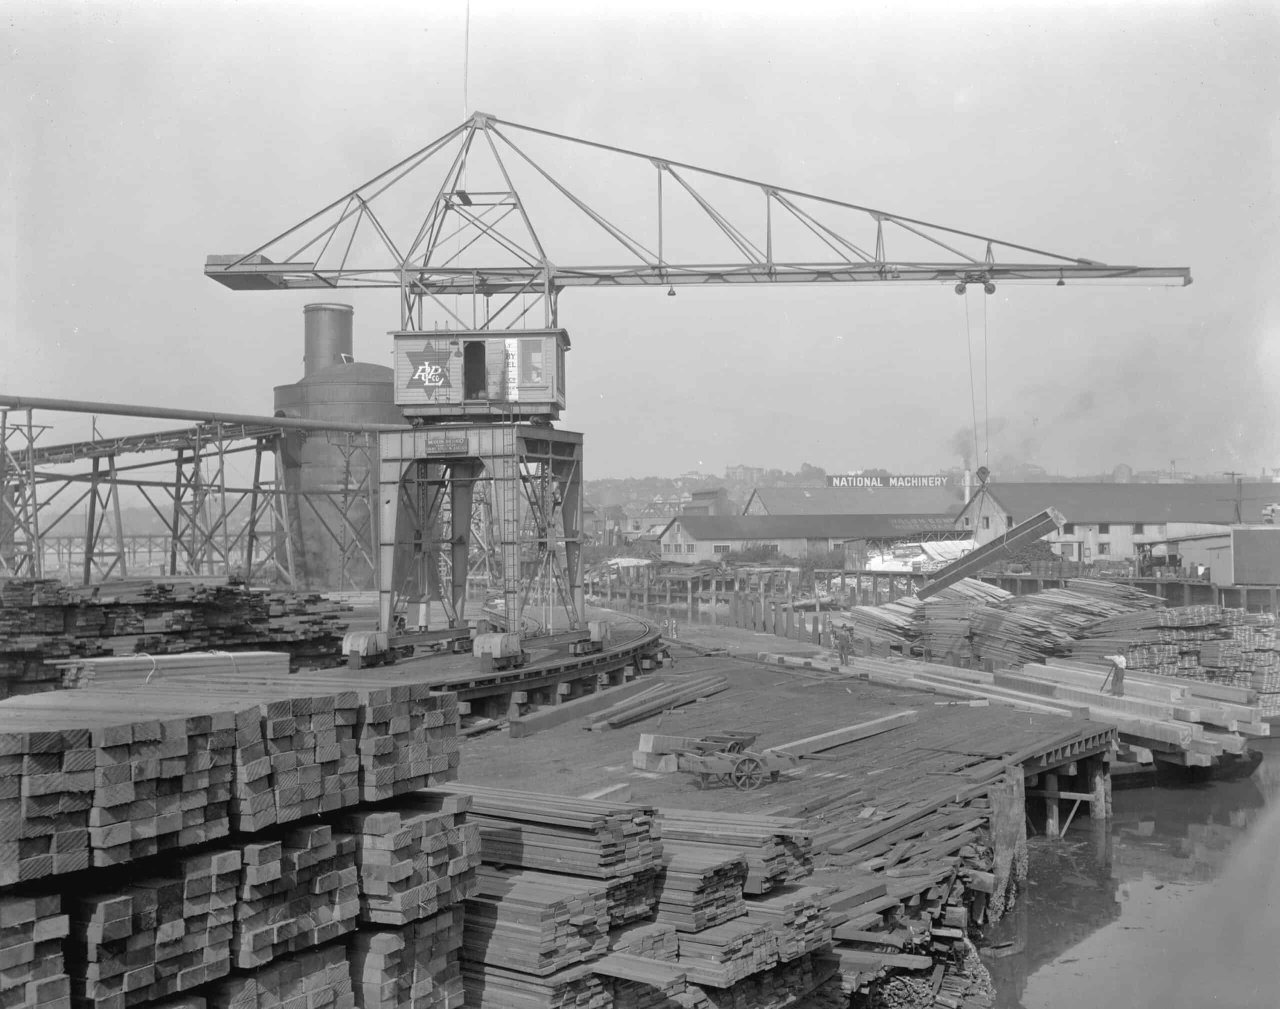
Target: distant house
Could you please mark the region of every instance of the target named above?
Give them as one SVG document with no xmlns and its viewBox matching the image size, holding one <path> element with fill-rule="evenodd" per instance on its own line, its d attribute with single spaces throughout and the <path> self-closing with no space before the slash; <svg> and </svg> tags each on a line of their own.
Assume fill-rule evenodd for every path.
<svg viewBox="0 0 1280 1009">
<path fill-rule="evenodd" d="M 1172 483 L 1033 483 L 989 484 L 979 490 L 956 518 L 957 527 L 972 534 L 978 546 L 1001 536 L 1011 527 L 1051 507 L 1062 513 L 1065 522 L 1060 531 L 1045 538 L 1055 553 L 1068 561 L 1132 560 L 1142 546 L 1221 531 L 1238 522 L 1260 522 L 1264 508 L 1280 497 L 1274 484 Z"/>
<path fill-rule="evenodd" d="M 964 506 L 963 488 L 959 485 L 938 487 L 821 487 L 799 488 L 758 488 L 753 491 L 744 508 L 744 515 L 956 515 Z"/>
<path fill-rule="evenodd" d="M 684 505 L 681 514 L 688 515 L 707 515 L 726 516 L 734 514 L 734 509 L 729 499 L 727 489 L 722 487 L 712 490 L 695 491 L 691 495 L 690 501 Z"/>
<path fill-rule="evenodd" d="M 657 537 L 663 560 L 687 563 L 723 560 L 727 554 L 758 549 L 780 556 L 799 558 L 848 547 L 850 543 L 877 544 L 911 541 L 968 539 L 968 535 L 956 527 L 953 517 L 948 515 L 885 516 L 868 515 L 711 516 L 683 514 L 672 519 Z"/>
</svg>

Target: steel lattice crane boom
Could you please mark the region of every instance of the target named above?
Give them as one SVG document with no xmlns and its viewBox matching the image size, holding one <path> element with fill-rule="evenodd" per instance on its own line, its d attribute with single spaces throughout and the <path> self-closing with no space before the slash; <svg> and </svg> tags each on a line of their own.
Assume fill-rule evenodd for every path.
<svg viewBox="0 0 1280 1009">
<path fill-rule="evenodd" d="M 545 299 L 545 325 L 556 325 L 555 298 L 563 288 L 806 283 L 945 283 L 959 286 L 1019 282 L 1057 283 L 1078 280 L 1190 284 L 1189 268 L 1114 265 L 1054 252 L 512 122 L 479 113 L 288 230 L 246 254 L 209 256 L 205 275 L 235 290 L 398 288 L 402 294 L 402 329 L 413 329 L 424 301 L 436 301 L 464 328 L 478 328 L 438 300 L 445 296 L 484 296 L 484 325 L 528 315 L 530 296 Z"/>
</svg>

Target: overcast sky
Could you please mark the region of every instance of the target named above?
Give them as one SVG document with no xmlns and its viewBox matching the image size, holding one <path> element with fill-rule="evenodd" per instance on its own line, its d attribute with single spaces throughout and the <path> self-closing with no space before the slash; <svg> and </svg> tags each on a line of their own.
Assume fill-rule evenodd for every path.
<svg viewBox="0 0 1280 1009">
<path fill-rule="evenodd" d="M 510 4 L 473 0 L 464 105 L 465 3 L 348 5 L 19 3 L 4 6 L 1 95 L 8 176 L 0 208 L 0 334 L 0 392 L 270 413 L 273 387 L 301 377 L 302 307 L 314 293 L 233 293 L 203 277 L 204 256 L 254 248 L 465 119 L 464 108 L 1097 261 L 1192 268 L 1192 287 L 1012 286 L 959 298 L 949 286 L 779 288 L 565 292 L 559 308 L 573 340 L 564 426 L 586 433 L 589 477 L 722 471 L 727 464 L 925 472 L 956 464 L 978 414 L 980 457 L 1012 455 L 1066 473 L 1170 466 L 1207 473 L 1280 467 L 1280 192 L 1280 18 L 1273 3 L 1031 4 Z M 398 311 L 393 292 L 353 292 L 357 358 L 387 364 Z M 611 196 L 626 210 L 636 196 L 620 181 Z M 55 437 L 79 435 L 74 418 L 62 417 Z M 145 428 L 123 420 L 103 420 L 108 432 Z M 977 375 L 970 384 L 965 308 Z"/>
</svg>

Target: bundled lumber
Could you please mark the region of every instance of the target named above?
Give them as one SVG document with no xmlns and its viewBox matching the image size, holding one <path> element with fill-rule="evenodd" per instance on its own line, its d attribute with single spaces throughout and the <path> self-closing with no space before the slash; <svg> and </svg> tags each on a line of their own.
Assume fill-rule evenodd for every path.
<svg viewBox="0 0 1280 1009">
<path fill-rule="evenodd" d="M 722 988 L 727 988 L 750 975 L 769 968 L 780 962 L 777 936 L 770 924 L 745 918 L 740 918 L 694 933 L 680 933 L 678 965 L 687 975 L 690 982 Z"/>
<path fill-rule="evenodd" d="M 176 675 L 217 677 L 228 672 L 271 676 L 288 675 L 290 668 L 290 655 L 286 652 L 251 651 L 233 652 L 222 651 L 156 655 L 84 657 L 55 663 L 61 671 L 63 686 L 68 689 L 115 684 L 141 685 L 162 680 Z"/>
<path fill-rule="evenodd" d="M 368 691 L 364 696 L 357 738 L 360 761 L 360 799 L 375 801 L 440 784 L 452 778 L 458 762 L 456 727 L 458 719 L 456 695 L 433 692 L 427 684 L 416 683 L 384 687 Z"/>
<path fill-rule="evenodd" d="M 695 845 L 703 851 L 710 850 L 724 858 L 738 854 L 745 856 L 748 870 L 744 891 L 749 894 L 762 894 L 773 888 L 809 875 L 812 869 L 812 840 L 803 820 L 794 818 L 742 815 L 665 808 L 659 811 L 659 822 L 663 839 L 685 846 Z"/>
<path fill-rule="evenodd" d="M 654 809 L 642 806 L 520 791 L 453 783 L 440 786 L 440 791 L 471 796 L 473 801 L 469 821 L 480 826 L 483 859 L 486 863 L 606 879 L 625 876 L 660 867 L 662 847 L 653 828 Z"/>
<path fill-rule="evenodd" d="M 498 870 L 486 865 L 479 870 L 477 893 L 466 901 L 464 959 L 535 975 L 543 976 L 603 954 L 607 946 L 609 915 L 604 886 L 581 878 L 526 871 Z"/>
<path fill-rule="evenodd" d="M 463 916 L 460 906 L 411 923 L 401 928 L 360 931 L 351 940 L 349 958 L 357 1009 L 459 1009 L 463 1001 L 463 982 L 458 952 L 462 944 Z"/>
<path fill-rule="evenodd" d="M 136 579 L 74 588 L 52 580 L 6 579 L 0 585 L 0 698 L 52 689 L 59 686 L 63 673 L 46 663 L 56 660 L 145 653 L 153 656 L 205 650 L 241 651 L 277 647 L 290 655 L 293 664 L 338 664 L 348 608 L 316 594 L 280 591 L 260 592 L 241 586 Z"/>
<path fill-rule="evenodd" d="M 898 727 L 915 723 L 919 714 L 911 708 L 903 711 L 802 739 L 770 747 L 770 751 L 779 751 L 798 757 L 807 756 L 888 731 Z"/>
<path fill-rule="evenodd" d="M 692 1004 L 695 1009 L 785 1009 L 796 1004 L 830 978 L 838 967 L 835 961 L 819 961 L 815 955 L 806 955 L 750 976 L 728 988 L 702 987 L 689 989 L 697 992 L 698 1000 Z"/>
<path fill-rule="evenodd" d="M 613 1009 L 681 1009 L 682 1003 L 678 1000 L 685 994 L 687 987 L 687 974 L 677 964 L 654 960 L 628 953 L 614 952 L 592 963 L 591 971 L 605 979 L 610 992 Z"/>
<path fill-rule="evenodd" d="M 183 846 L 201 843 L 228 834 L 237 716 L 219 701 L 198 697 L 106 697 L 88 690 L 8 698 L 0 707 L 0 787 L 0 884 L 123 862 Z"/>
<path fill-rule="evenodd" d="M 598 730 L 622 727 L 674 708 L 714 695 L 729 688 L 729 681 L 722 676 L 706 675 L 693 677 L 677 684 L 672 684 L 631 697 L 593 715 L 590 728 Z"/>
<path fill-rule="evenodd" d="M 654 923 L 638 923 L 611 931 L 608 947 L 610 952 L 622 952 L 655 960 L 672 961 L 677 959 L 679 950 L 677 932 L 675 926 L 667 922 L 659 921 Z"/>
<path fill-rule="evenodd" d="M 706 847 L 671 842 L 664 847 L 664 863 L 657 921 L 683 932 L 699 931 L 745 914 L 746 908 L 743 898 L 743 890 L 748 874 L 747 857 L 739 852 L 726 853 L 716 847 Z"/>
<path fill-rule="evenodd" d="M 481 859 L 479 827 L 465 821 L 470 798 L 463 795 L 434 795 L 426 792 L 400 798 L 393 808 L 348 813 L 340 818 L 337 826 L 356 837 L 361 922 L 385 925 L 402 925 L 433 916 L 475 893 L 477 868 Z"/>
<path fill-rule="evenodd" d="M 764 897 L 754 897 L 746 902 L 747 917 L 751 920 L 767 923 L 776 932 L 779 959 L 784 962 L 830 946 L 832 942 L 832 930 L 824 889 L 794 885 L 781 888 Z"/>
<path fill-rule="evenodd" d="M 574 967 L 541 977 L 463 959 L 462 970 L 466 1006 L 478 1009 L 608 1009 L 610 1001 L 609 993 L 601 979 L 584 967 Z"/>
<path fill-rule="evenodd" d="M 832 626 L 844 629 L 854 637 L 905 649 L 916 639 L 918 632 L 916 616 L 920 603 L 914 599 L 902 599 L 880 606 L 856 606 L 832 619 Z"/>
<path fill-rule="evenodd" d="M 356 1005 L 345 944 L 336 943 L 320 949 L 309 950 L 275 961 L 248 974 L 222 980 L 204 992 L 208 1009 L 291 1009 L 302 1006 L 330 1009 L 355 1009 Z"/>
<path fill-rule="evenodd" d="M 289 829 L 277 840 L 250 843 L 243 848 L 244 869 L 239 888 L 232 953 L 237 967 L 246 968 L 262 965 L 290 951 L 323 945 L 355 929 L 360 911 L 356 860 L 357 840 L 351 834 L 335 833 L 328 824 Z"/>
<path fill-rule="evenodd" d="M 649 918 L 654 914 L 659 898 L 659 869 L 650 868 L 622 877 L 616 877 L 605 882 L 605 890 L 611 926 L 615 928 Z"/>
<path fill-rule="evenodd" d="M 231 968 L 236 892 L 242 865 L 240 850 L 230 849 L 179 858 L 161 873 L 143 878 L 109 892 L 91 893 L 71 899 L 71 927 L 67 955 L 74 1004 L 93 1009 L 117 1009 L 187 991 L 227 974 Z"/>
<path fill-rule="evenodd" d="M 63 914 L 60 895 L 21 896 L 0 893 L 0 1009 L 70 1009 L 71 987 L 64 961 L 63 941 L 70 929 L 68 916 Z"/>
</svg>

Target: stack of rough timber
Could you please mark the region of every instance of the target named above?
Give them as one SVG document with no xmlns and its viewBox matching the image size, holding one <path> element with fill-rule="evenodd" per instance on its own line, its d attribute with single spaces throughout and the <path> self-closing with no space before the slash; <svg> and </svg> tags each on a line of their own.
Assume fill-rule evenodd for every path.
<svg viewBox="0 0 1280 1009">
<path fill-rule="evenodd" d="M 55 663 L 61 671 L 64 687 L 68 689 L 115 684 L 137 686 L 159 682 L 172 676 L 194 676 L 215 677 L 229 673 L 268 676 L 284 676 L 290 672 L 290 655 L 284 651 L 201 652 L 176 654 L 84 657 Z"/>
<path fill-rule="evenodd" d="M 679 950 L 677 930 L 674 925 L 661 921 L 653 923 L 638 923 L 611 931 L 609 946 L 610 952 L 621 952 L 656 960 L 670 962 L 677 960 Z"/>
<path fill-rule="evenodd" d="M 337 943 L 321 949 L 310 950 L 277 960 L 247 975 L 223 980 L 206 991 L 207 1009 L 292 1009 L 303 1006 L 327 1009 L 357 1009 L 345 944 Z"/>
<path fill-rule="evenodd" d="M 70 980 L 65 968 L 62 939 L 69 933 L 69 919 L 61 910 L 60 897 L 56 894 L 30 897 L 0 894 L 0 1009 L 70 1009 Z"/>
<path fill-rule="evenodd" d="M 201 697 L 188 698 L 99 696 L 89 690 L 13 697 L 0 706 L 0 781 L 11 782 L 0 789 L 0 819 L 12 824 L 21 847 L 0 843 L 0 885 L 97 866 L 118 864 L 179 847 L 201 843 L 227 834 L 232 771 L 236 741 L 236 717 L 221 702 Z"/>
<path fill-rule="evenodd" d="M 347 608 L 314 594 L 253 591 L 243 586 L 159 582 L 146 579 L 112 582 L 86 587 L 70 587 L 53 580 L 0 579 L 0 698 L 55 689 L 62 675 L 49 661 L 105 655 L 160 654 L 216 649 L 237 651 L 273 647 L 289 653 L 295 663 L 338 664 Z"/>
<path fill-rule="evenodd" d="M 184 992 L 230 973 L 237 887 L 242 857 L 238 849 L 183 857 L 163 872 L 130 883 L 124 888 L 72 898 L 71 935 L 67 957 L 75 1004 L 94 1009 L 113 1009 Z"/>
<path fill-rule="evenodd" d="M 490 1009 L 609 1009 L 611 1002 L 610 994 L 601 979 L 584 967 L 570 968 L 542 977 L 470 961 L 463 957 L 462 970 L 466 1006 Z"/>
<path fill-rule="evenodd" d="M 358 1009 L 456 1009 L 463 1004 L 463 980 L 458 955 L 463 933 L 463 912 L 460 906 L 396 929 L 362 930 L 352 938 L 349 956 Z"/>
<path fill-rule="evenodd" d="M 818 888 L 792 885 L 778 889 L 769 895 L 754 898 L 746 903 L 748 919 L 770 924 L 777 935 L 779 960 L 786 962 L 808 953 L 828 947 L 832 941 L 832 930 L 824 891 Z"/>
<path fill-rule="evenodd" d="M 671 842 L 664 845 L 664 868 L 658 906 L 658 920 L 682 932 L 695 932 L 743 915 L 747 909 L 742 897 L 748 873 L 745 856 L 735 852 L 727 855 L 717 850 Z"/>
<path fill-rule="evenodd" d="M 465 821 L 470 802 L 469 796 L 423 792 L 403 797 L 394 808 L 351 812 L 341 817 L 340 826 L 356 836 L 360 891 L 360 920 L 365 923 L 399 926 L 431 916 L 473 895 L 477 887 L 476 868 L 482 860 L 478 825 Z"/>
<path fill-rule="evenodd" d="M 628 698 L 593 715 L 589 728 L 596 730 L 619 728 L 671 709 L 729 689 L 729 682 L 724 676 L 704 675 L 691 678 L 674 685 L 659 685 Z"/>
<path fill-rule="evenodd" d="M 329 825 L 296 827 L 285 832 L 280 840 L 247 845 L 244 850 L 245 874 L 240 886 L 233 951 L 236 965 L 242 968 L 261 966 L 292 950 L 325 944 L 356 928 L 360 907 L 356 861 L 357 838 L 349 834 L 335 833 Z"/>
<path fill-rule="evenodd" d="M 649 916 L 657 902 L 657 873 L 661 866 L 662 848 L 652 831 L 654 811 L 647 807 L 547 795 L 531 803 L 528 793 L 479 786 L 451 785 L 444 787 L 451 792 L 471 795 L 474 802 L 469 820 L 480 828 L 482 857 L 486 863 L 603 880 L 612 924 L 618 925 Z"/>
<path fill-rule="evenodd" d="M 780 961 L 778 935 L 770 923 L 756 920 L 746 916 L 694 933 L 680 933 L 678 966 L 687 974 L 689 982 L 719 988 L 728 988 L 751 975 L 774 966 Z"/>
<path fill-rule="evenodd" d="M 745 856 L 748 870 L 744 891 L 749 894 L 764 894 L 775 887 L 803 878 L 812 871 L 812 846 L 810 833 L 802 820 L 793 818 L 712 813 L 690 810 L 663 808 L 658 813 L 663 840 L 677 843 L 682 847 L 694 846 L 705 853 L 722 857 Z"/>
<path fill-rule="evenodd" d="M 466 902 L 463 955 L 468 960 L 542 977 L 602 955 L 607 950 L 609 915 L 603 886 L 580 878 L 537 872 L 496 869 L 486 865 L 479 870 L 477 894 Z"/>
</svg>

